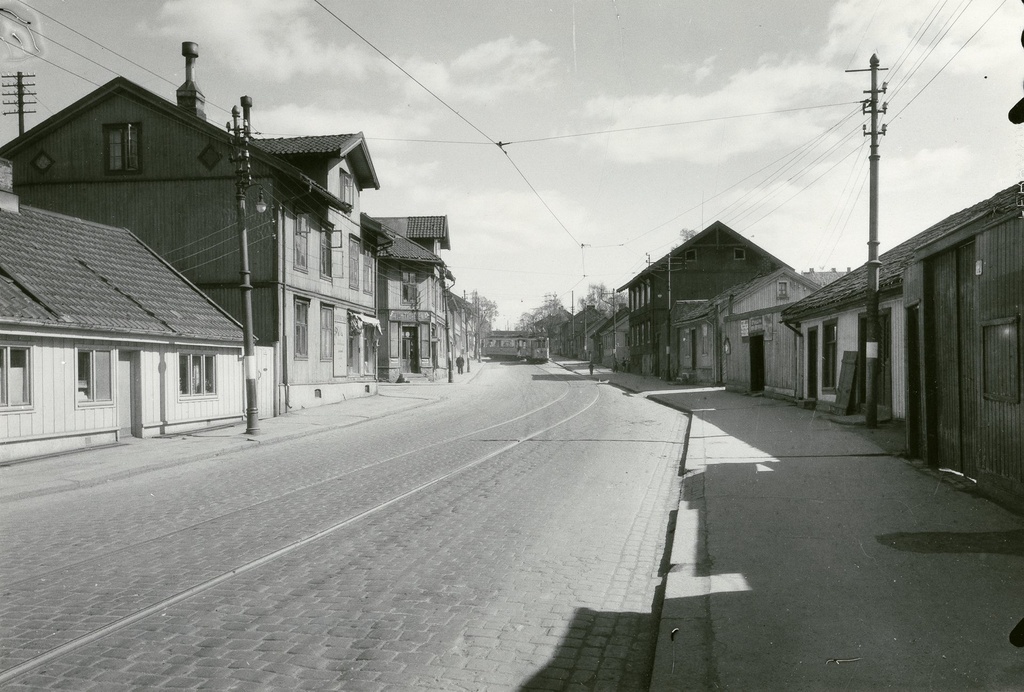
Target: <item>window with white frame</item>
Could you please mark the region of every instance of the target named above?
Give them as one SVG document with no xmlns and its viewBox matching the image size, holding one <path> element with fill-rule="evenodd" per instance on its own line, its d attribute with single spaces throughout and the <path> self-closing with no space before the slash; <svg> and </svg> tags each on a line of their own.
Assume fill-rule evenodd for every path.
<svg viewBox="0 0 1024 692">
<path fill-rule="evenodd" d="M 320 311 L 320 361 L 332 361 L 334 356 L 334 310 L 333 306 L 322 305 Z"/>
<path fill-rule="evenodd" d="M 191 353 L 180 353 L 179 358 L 179 394 L 184 397 L 216 395 L 216 358 L 213 354 Z"/>
<path fill-rule="evenodd" d="M 360 244 L 358 239 L 349 237 L 349 287 L 354 290 L 358 290 L 360 277 L 359 272 Z"/>
<path fill-rule="evenodd" d="M 777 298 L 782 299 L 786 299 L 789 297 L 788 286 L 788 281 L 778 281 L 777 286 Z"/>
<path fill-rule="evenodd" d="M 0 408 L 31 406 L 30 350 L 28 347 L 0 346 Z"/>
<path fill-rule="evenodd" d="M 309 241 L 309 232 L 310 220 L 308 214 L 299 214 L 296 219 L 294 237 L 293 253 L 294 257 L 294 268 L 300 271 L 307 271 L 308 267 Z"/>
<path fill-rule="evenodd" d="M 343 204 L 342 209 L 347 213 L 351 211 L 354 207 L 356 191 L 354 179 L 352 175 L 346 171 L 340 170 L 340 185 L 339 196 Z"/>
<path fill-rule="evenodd" d="M 371 251 L 368 246 L 364 246 L 362 250 L 363 260 L 363 292 L 369 294 L 373 295 L 374 277 L 374 259 Z"/>
<path fill-rule="evenodd" d="M 78 348 L 77 353 L 77 363 L 76 400 L 80 402 L 112 402 L 112 351 L 108 349 L 96 349 Z"/>
<path fill-rule="evenodd" d="M 325 229 L 320 235 L 320 272 L 322 277 L 327 278 L 331 278 L 333 269 L 332 244 L 332 233 L 329 229 Z"/>
<path fill-rule="evenodd" d="M 139 152 L 139 123 L 118 123 L 104 126 L 104 131 L 106 162 L 106 172 L 115 174 L 136 173 L 141 171 Z"/>
<path fill-rule="evenodd" d="M 415 272 L 402 271 L 401 301 L 403 305 L 416 305 L 418 296 L 417 276 Z"/>
<path fill-rule="evenodd" d="M 304 359 L 308 357 L 308 325 L 310 301 L 306 299 L 296 298 L 294 305 L 294 357 L 300 359 Z"/>
</svg>

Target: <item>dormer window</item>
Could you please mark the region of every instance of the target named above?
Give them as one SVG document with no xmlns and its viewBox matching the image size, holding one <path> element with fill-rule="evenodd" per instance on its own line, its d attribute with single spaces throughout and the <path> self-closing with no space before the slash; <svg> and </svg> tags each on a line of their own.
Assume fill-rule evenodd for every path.
<svg viewBox="0 0 1024 692">
<path fill-rule="evenodd" d="M 340 173 L 340 187 L 339 196 L 342 202 L 342 208 L 346 213 L 351 212 L 354 207 L 355 199 L 355 185 L 353 175 L 343 170 Z"/>
<path fill-rule="evenodd" d="M 121 123 L 121 124 L 104 125 L 104 134 L 106 169 L 107 173 L 136 173 L 140 171 L 139 140 L 140 128 L 139 123 Z"/>
</svg>

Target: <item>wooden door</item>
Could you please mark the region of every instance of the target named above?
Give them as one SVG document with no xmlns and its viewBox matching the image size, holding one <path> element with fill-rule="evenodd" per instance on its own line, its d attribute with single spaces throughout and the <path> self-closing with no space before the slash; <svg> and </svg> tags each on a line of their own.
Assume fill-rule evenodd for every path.
<svg viewBox="0 0 1024 692">
<path fill-rule="evenodd" d="M 750 392 L 760 392 L 764 390 L 765 378 L 764 343 L 764 339 L 763 335 L 757 335 L 749 337 L 750 372 Z"/>
<path fill-rule="evenodd" d="M 807 385 L 806 398 L 817 400 L 818 396 L 818 329 L 816 328 L 810 328 L 807 333 L 807 370 Z"/>
</svg>

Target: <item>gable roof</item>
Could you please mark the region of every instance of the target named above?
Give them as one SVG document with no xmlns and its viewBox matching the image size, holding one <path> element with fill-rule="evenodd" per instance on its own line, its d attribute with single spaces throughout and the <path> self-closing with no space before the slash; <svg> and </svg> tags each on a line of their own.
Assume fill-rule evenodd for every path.
<svg viewBox="0 0 1024 692">
<path fill-rule="evenodd" d="M 375 217 L 380 221 L 400 235 L 412 239 L 435 239 L 441 241 L 440 248 L 450 250 L 450 240 L 447 216 L 409 216 L 407 217 Z"/>
<path fill-rule="evenodd" d="M 1020 185 L 1016 183 L 985 200 L 949 216 L 879 256 L 879 291 L 902 291 L 903 273 L 913 263 L 916 250 L 970 223 L 986 216 L 1007 212 L 1015 207 Z M 867 265 L 866 263 L 783 310 L 782 319 L 788 322 L 794 322 L 805 317 L 832 310 L 866 300 L 867 280 Z"/>
<path fill-rule="evenodd" d="M 323 135 L 282 138 L 257 139 L 252 142 L 254 146 L 274 155 L 284 158 L 299 156 L 319 156 L 333 158 L 345 158 L 349 161 L 360 189 L 372 188 L 381 189 L 363 132 L 351 134 Z"/>
<path fill-rule="evenodd" d="M 225 141 L 230 137 L 223 128 L 184 110 L 175 103 L 163 98 L 125 78 L 119 76 L 99 87 L 72 104 L 64 108 L 21 135 L 0 146 L 0 157 L 10 159 L 15 154 L 39 141 L 102 102 L 117 97 L 122 97 L 140 104 L 161 116 L 173 120 L 210 138 Z M 300 181 L 303 188 L 315 193 L 333 206 L 341 208 L 345 205 L 343 201 L 283 158 L 266 151 L 255 145 L 250 150 L 252 158 L 284 175 Z"/>
<path fill-rule="evenodd" d="M 0 323 L 58 327 L 107 333 L 158 336 L 173 339 L 209 339 L 241 344 L 243 340 L 241 325 L 125 228 L 111 227 L 22 205 L 20 212 L 0 211 Z"/>
<path fill-rule="evenodd" d="M 736 242 L 752 248 L 781 267 L 792 267 L 752 241 L 746 238 L 717 219 L 702 231 L 680 245 L 672 249 L 666 254 L 637 274 L 616 291 L 623 291 L 641 279 L 655 272 L 664 270 L 668 266 L 670 259 L 681 255 L 686 251 L 702 244 L 705 239 L 714 234 L 719 233 L 731 236 Z"/>
<path fill-rule="evenodd" d="M 391 243 L 378 249 L 378 257 L 382 259 L 390 259 L 402 261 L 423 262 L 438 265 L 445 264 L 442 259 L 420 245 L 394 232 L 388 227 L 384 225 L 384 231 Z"/>
</svg>

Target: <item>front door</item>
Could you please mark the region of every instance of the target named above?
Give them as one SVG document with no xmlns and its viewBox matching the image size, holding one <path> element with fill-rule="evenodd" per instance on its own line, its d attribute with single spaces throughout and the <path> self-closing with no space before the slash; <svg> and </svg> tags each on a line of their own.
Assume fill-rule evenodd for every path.
<svg viewBox="0 0 1024 692">
<path fill-rule="evenodd" d="M 401 354 L 400 359 L 400 371 L 404 373 L 419 373 L 418 337 L 418 331 L 416 326 L 402 326 Z"/>
</svg>

